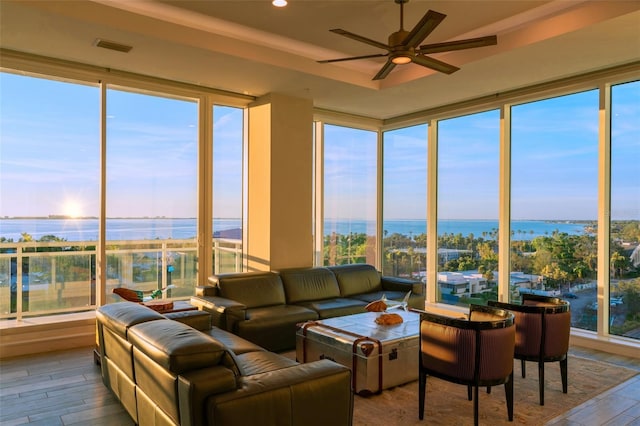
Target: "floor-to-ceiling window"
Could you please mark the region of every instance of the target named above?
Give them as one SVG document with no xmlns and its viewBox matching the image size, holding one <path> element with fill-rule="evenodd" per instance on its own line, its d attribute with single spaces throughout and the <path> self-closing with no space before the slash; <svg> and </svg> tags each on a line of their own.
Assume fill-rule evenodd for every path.
<svg viewBox="0 0 640 426">
<path fill-rule="evenodd" d="M 438 121 L 438 189 L 437 193 L 438 271 L 438 299 L 444 303 L 465 305 L 469 303 L 486 304 L 487 299 L 497 299 L 498 251 L 499 161 L 500 157 L 499 110 L 485 112 Z"/>
<path fill-rule="evenodd" d="M 546 292 L 570 299 L 572 307 L 572 326 L 593 330 L 596 328 L 597 305 L 596 301 L 597 285 L 596 273 L 597 259 L 596 229 L 598 216 L 598 90 L 582 92 L 520 105 L 512 107 L 511 148 L 511 299 L 517 299 L 522 292 Z"/>
<path fill-rule="evenodd" d="M 364 263 L 377 264 L 376 251 L 377 173 L 377 132 L 331 125 L 324 125 L 324 224 L 323 265 L 331 265 L 355 263 Z"/>
<path fill-rule="evenodd" d="M 198 251 L 213 253 L 212 265 L 215 271 L 241 270 L 242 242 L 244 109 L 215 104 L 216 95 L 171 86 L 165 82 L 150 87 L 135 77 L 118 79 L 119 83 L 105 82 L 99 69 L 93 79 L 90 71 L 75 79 L 72 68 L 46 67 L 46 74 L 0 72 L 0 103 L 2 110 L 0 134 L 0 315 L 2 319 L 90 310 L 97 304 L 120 300 L 111 293 L 118 286 L 139 291 L 143 297 L 189 297 L 198 283 Z M 200 210 L 198 200 L 206 192 L 212 194 L 210 249 L 197 243 Z M 199 101 L 204 99 L 209 95 L 214 103 L 210 117 L 199 117 Z M 211 150 L 199 139 L 203 128 L 212 128 Z M 201 150 L 211 153 L 210 165 L 197 160 Z M 213 172 L 211 182 L 199 181 L 209 166 Z M 101 248 L 101 228 L 106 238 Z"/>
<path fill-rule="evenodd" d="M 382 272 L 386 275 L 417 279 L 426 282 L 426 253 L 427 151 L 427 125 L 425 124 L 385 132 L 383 136 L 383 209 Z"/>
<path fill-rule="evenodd" d="M 242 202 L 243 184 L 243 121 L 244 113 L 243 109 L 224 106 L 214 105 L 213 110 L 213 195 L 212 199 L 213 223 L 213 273 L 237 272 L 242 270 L 242 226 L 243 206 Z"/>
<path fill-rule="evenodd" d="M 197 259 L 196 231 L 197 201 L 198 106 L 196 102 L 109 87 L 107 91 L 106 151 L 106 237 L 110 252 L 107 256 L 107 295 L 116 287 L 125 287 L 140 291 L 150 296 L 158 289 L 167 293 L 158 296 L 191 296 L 196 283 Z"/>
<path fill-rule="evenodd" d="M 95 273 L 95 250 L 98 233 L 97 218 L 99 211 L 99 91 L 97 85 L 81 84 L 2 72 L 0 76 L 0 193 L 0 318 L 15 318 L 23 315 L 38 315 L 91 308 L 96 302 Z"/>
<path fill-rule="evenodd" d="M 609 321 L 611 334 L 640 339 L 640 121 L 640 80 L 629 83 L 616 85 L 611 88 L 611 195 L 610 274 L 610 294 Z"/>
</svg>

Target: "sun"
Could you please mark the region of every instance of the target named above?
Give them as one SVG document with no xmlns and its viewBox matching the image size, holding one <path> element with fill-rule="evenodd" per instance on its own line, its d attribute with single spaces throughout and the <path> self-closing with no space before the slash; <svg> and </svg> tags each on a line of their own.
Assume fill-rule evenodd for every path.
<svg viewBox="0 0 640 426">
<path fill-rule="evenodd" d="M 81 205 L 78 201 L 74 200 L 67 200 L 64 204 L 64 215 L 73 218 L 77 218 L 83 216 L 82 207 Z"/>
</svg>

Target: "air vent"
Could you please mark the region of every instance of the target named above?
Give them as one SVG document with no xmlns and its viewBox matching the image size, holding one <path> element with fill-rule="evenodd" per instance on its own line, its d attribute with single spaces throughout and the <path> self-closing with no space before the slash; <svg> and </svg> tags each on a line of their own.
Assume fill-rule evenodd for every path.
<svg viewBox="0 0 640 426">
<path fill-rule="evenodd" d="M 127 53 L 133 48 L 130 46 L 115 42 L 102 39 L 96 39 L 94 43 L 95 46 L 120 52 Z"/>
</svg>

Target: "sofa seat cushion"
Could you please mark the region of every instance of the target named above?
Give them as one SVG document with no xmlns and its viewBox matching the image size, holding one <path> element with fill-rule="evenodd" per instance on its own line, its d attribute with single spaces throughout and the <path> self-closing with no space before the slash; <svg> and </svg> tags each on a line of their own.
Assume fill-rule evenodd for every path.
<svg viewBox="0 0 640 426">
<path fill-rule="evenodd" d="M 340 289 L 334 274 L 329 269 L 322 267 L 307 268 L 283 270 L 279 271 L 285 291 L 287 303 L 292 304 L 298 304 L 303 302 L 340 297 Z"/>
<path fill-rule="evenodd" d="M 285 304 L 286 302 L 283 285 L 279 275 L 272 272 L 252 272 L 248 273 L 238 273 L 222 274 L 212 277 L 212 281 L 219 290 L 219 296 L 223 298 L 230 299 L 244 305 L 248 308 Z"/>
<path fill-rule="evenodd" d="M 366 264 L 349 264 L 328 267 L 335 274 L 340 290 L 341 297 L 349 297 L 360 294 L 382 291 L 381 276 L 379 272 L 372 265 Z"/>
<path fill-rule="evenodd" d="M 165 369 L 176 375 L 187 371 L 219 365 L 223 365 L 228 368 L 237 371 L 237 367 L 233 358 L 225 346 L 210 336 L 180 322 L 166 319 L 162 321 L 153 321 L 140 324 L 131 328 L 129 332 L 129 341 L 139 350 Z"/>
<path fill-rule="evenodd" d="M 317 312 L 320 319 L 329 318 L 366 312 L 365 307 L 368 303 L 354 298 L 337 298 L 333 299 L 319 300 L 310 302 L 300 303 L 300 305 L 306 308 L 311 309 Z"/>
<path fill-rule="evenodd" d="M 225 347 L 237 355 L 249 352 L 262 351 L 265 349 L 249 341 L 229 332 L 216 327 L 211 327 L 206 333 L 221 343 L 225 345 Z"/>
<path fill-rule="evenodd" d="M 101 306 L 96 312 L 96 316 L 101 323 L 122 337 L 126 339 L 128 329 L 134 325 L 150 321 L 166 319 L 163 315 L 140 304 L 132 302 L 118 302 Z"/>
<path fill-rule="evenodd" d="M 317 313 L 314 311 L 305 307 L 296 305 L 279 305 L 259 308 L 247 309 L 246 314 L 246 320 L 250 322 L 253 321 L 258 321 L 266 327 L 272 326 L 282 323 L 295 323 L 318 319 Z"/>
<path fill-rule="evenodd" d="M 237 323 L 235 329 L 230 331 L 270 351 L 278 351 L 287 350 L 295 347 L 295 336 L 296 324 L 312 320 L 317 320 L 318 316 L 317 312 L 301 306 L 293 305 L 282 305 L 262 308 L 247 309 L 245 320 Z"/>
<path fill-rule="evenodd" d="M 261 351 L 257 352 L 248 352 L 237 356 L 236 360 L 242 376 L 247 376 L 269 372 L 293 366 L 298 365 L 296 361 L 275 353 L 266 351 Z"/>
</svg>

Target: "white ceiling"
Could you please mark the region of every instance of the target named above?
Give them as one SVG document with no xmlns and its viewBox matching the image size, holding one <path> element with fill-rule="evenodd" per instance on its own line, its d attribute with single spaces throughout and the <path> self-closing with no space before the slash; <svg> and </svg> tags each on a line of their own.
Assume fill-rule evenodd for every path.
<svg viewBox="0 0 640 426">
<path fill-rule="evenodd" d="M 275 92 L 313 99 L 315 107 L 383 119 L 591 71 L 640 60 L 640 0 L 556 1 L 497 0 L 411 1 L 404 7 L 404 28 L 409 31 L 430 8 L 448 16 L 426 39 L 425 44 L 497 34 L 499 45 L 433 55 L 438 59 L 460 67 L 460 71 L 450 75 L 441 74 L 414 64 L 398 66 L 382 81 L 371 80 L 386 60 L 380 58 L 319 65 L 316 60 L 381 53 L 378 49 L 330 32 L 331 28 L 340 28 L 386 44 L 389 34 L 400 29 L 400 7 L 392 0 L 359 0 L 347 1 L 289 0 L 289 5 L 282 9 L 273 7 L 268 0 L 253 1 L 247 0 L 166 0 L 24 1 L 0 0 L 0 47 L 9 49 L 207 86 L 254 96 Z M 134 46 L 128 54 L 94 47 L 97 37 Z"/>
</svg>

